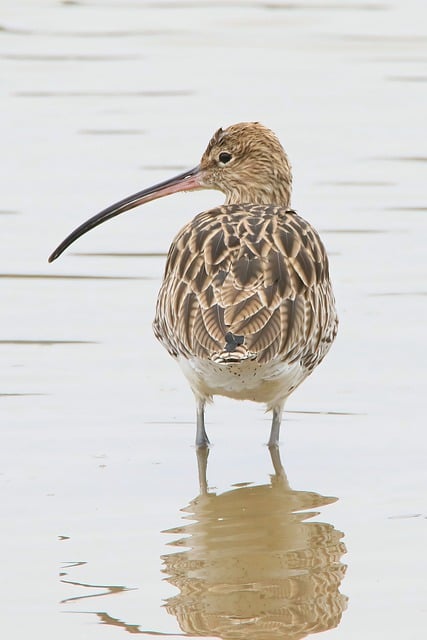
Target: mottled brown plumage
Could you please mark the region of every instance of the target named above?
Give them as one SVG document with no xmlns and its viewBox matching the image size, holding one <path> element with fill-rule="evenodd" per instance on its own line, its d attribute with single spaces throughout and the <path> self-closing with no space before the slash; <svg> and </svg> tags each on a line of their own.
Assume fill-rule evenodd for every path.
<svg viewBox="0 0 427 640">
<path fill-rule="evenodd" d="M 146 202 L 178 191 L 194 189 L 218 189 L 227 197 L 224 205 L 198 215 L 179 232 L 170 248 L 154 321 L 154 333 L 180 365 L 190 384 L 197 401 L 197 446 L 207 446 L 208 441 L 204 426 L 204 405 L 214 394 L 262 402 L 274 413 L 269 445 L 277 445 L 283 406 L 287 397 L 323 359 L 336 335 L 337 319 L 325 249 L 315 229 L 289 207 L 292 179 L 289 161 L 275 134 L 259 123 L 240 123 L 216 132 L 209 143 L 199 165 L 192 170 L 127 198 L 96 215 L 72 233 L 51 256 L 52 261 L 80 235 L 115 215 Z"/>
<path fill-rule="evenodd" d="M 258 363 L 268 363 L 279 357 L 290 364 L 298 360 L 310 372 L 326 353 L 335 334 L 334 315 L 324 302 L 331 294 L 326 253 L 317 232 L 293 211 L 275 205 L 223 205 L 201 214 L 183 228 L 173 242 L 168 256 L 163 284 L 160 290 L 154 327 L 156 335 L 171 355 L 228 361 L 235 353 L 225 351 L 225 334 L 244 335 L 244 341 L 237 358 L 253 357 Z"/>
</svg>

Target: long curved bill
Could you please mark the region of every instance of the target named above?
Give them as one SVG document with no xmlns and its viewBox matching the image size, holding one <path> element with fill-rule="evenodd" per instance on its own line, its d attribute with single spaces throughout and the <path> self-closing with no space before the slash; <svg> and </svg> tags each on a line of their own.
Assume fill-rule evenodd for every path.
<svg viewBox="0 0 427 640">
<path fill-rule="evenodd" d="M 53 252 L 48 259 L 49 262 L 53 262 L 57 258 L 77 239 L 92 229 L 106 221 L 120 214 L 150 201 L 178 192 L 203 188 L 200 167 L 196 167 L 165 181 L 143 190 L 120 201 L 108 207 L 85 222 L 77 228 L 66 238 L 61 243 Z"/>
</svg>

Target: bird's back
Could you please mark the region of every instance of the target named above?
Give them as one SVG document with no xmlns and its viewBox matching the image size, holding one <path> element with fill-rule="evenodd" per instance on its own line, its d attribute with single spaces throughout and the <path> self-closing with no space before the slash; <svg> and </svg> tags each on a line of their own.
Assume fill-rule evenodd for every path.
<svg viewBox="0 0 427 640">
<path fill-rule="evenodd" d="M 290 364 L 298 362 L 308 375 L 328 351 L 337 331 L 337 319 L 329 275 L 328 260 L 324 247 L 315 229 L 293 211 L 273 205 L 232 204 L 221 206 L 198 215 L 178 233 L 170 248 L 162 286 L 159 293 L 154 328 L 155 334 L 172 356 L 228 364 L 250 360 L 263 364 L 279 361 Z"/>
</svg>

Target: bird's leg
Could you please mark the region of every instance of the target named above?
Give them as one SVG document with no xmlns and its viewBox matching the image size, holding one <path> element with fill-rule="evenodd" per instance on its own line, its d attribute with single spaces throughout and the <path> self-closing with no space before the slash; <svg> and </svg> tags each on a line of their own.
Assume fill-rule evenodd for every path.
<svg viewBox="0 0 427 640">
<path fill-rule="evenodd" d="M 285 474 L 283 466 L 281 461 L 280 452 L 279 448 L 274 446 L 270 446 L 269 449 L 271 459 L 274 469 L 276 476 L 281 476 Z"/>
<path fill-rule="evenodd" d="M 209 447 L 198 447 L 196 450 L 198 469 L 199 485 L 200 491 L 200 495 L 207 495 L 208 491 L 207 478 L 207 462 L 209 454 Z"/>
<path fill-rule="evenodd" d="M 284 403 L 283 402 L 273 407 L 273 415 L 270 436 L 268 443 L 268 447 L 278 447 L 279 443 L 279 439 L 281 422 Z"/>
<path fill-rule="evenodd" d="M 272 482 L 273 480 L 277 483 L 285 490 L 290 490 L 290 486 L 283 466 L 281 460 L 279 447 L 275 446 L 270 446 L 269 449 L 270 454 L 275 473 L 275 476 L 272 477 Z"/>
<path fill-rule="evenodd" d="M 200 398 L 201 397 L 196 397 L 197 413 L 196 445 L 197 448 L 208 447 L 210 442 L 206 433 L 205 429 L 204 418 L 205 400 Z"/>
</svg>

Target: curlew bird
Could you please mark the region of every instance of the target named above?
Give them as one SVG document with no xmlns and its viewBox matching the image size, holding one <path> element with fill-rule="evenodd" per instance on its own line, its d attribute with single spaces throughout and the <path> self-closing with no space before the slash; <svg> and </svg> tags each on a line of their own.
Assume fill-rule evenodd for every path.
<svg viewBox="0 0 427 640">
<path fill-rule="evenodd" d="M 169 249 L 163 281 L 158 297 L 154 326 L 155 335 L 180 365 L 195 396 L 197 408 L 196 446 L 205 447 L 209 445 L 204 423 L 205 404 L 217 395 L 263 403 L 273 412 L 269 446 L 277 446 L 284 403 L 290 394 L 324 358 L 336 335 L 338 322 L 329 274 L 327 254 L 316 230 L 289 207 L 292 181 L 291 168 L 286 153 L 274 133 L 259 123 L 238 123 L 215 132 L 198 166 L 175 177 L 143 190 L 112 205 L 82 224 L 65 239 L 49 257 L 50 263 L 80 236 L 110 218 L 152 200 L 181 191 L 215 189 L 225 193 L 225 204 L 199 214 L 178 233 Z"/>
</svg>

